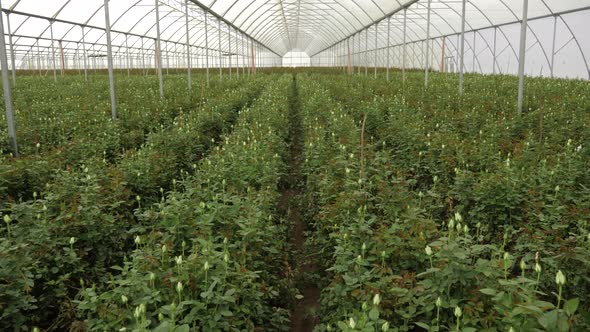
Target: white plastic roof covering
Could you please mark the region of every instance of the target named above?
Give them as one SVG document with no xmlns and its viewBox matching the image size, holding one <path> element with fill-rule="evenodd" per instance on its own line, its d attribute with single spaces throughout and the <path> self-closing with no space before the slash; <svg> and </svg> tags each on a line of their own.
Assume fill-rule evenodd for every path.
<svg viewBox="0 0 590 332">
<path fill-rule="evenodd" d="M 191 45 L 198 48 L 205 46 L 204 8 L 222 17 L 229 23 L 267 47 L 277 56 L 282 56 L 295 49 L 301 50 L 312 56 L 393 14 L 391 24 L 393 38 L 402 41 L 402 16 L 398 14 L 404 7 L 408 7 L 408 41 L 426 39 L 426 12 L 427 0 L 195 0 L 189 0 Z M 54 18 L 53 29 L 55 40 L 62 40 L 65 51 L 74 53 L 84 39 L 86 43 L 94 44 L 94 50 L 102 50 L 106 44 L 103 0 L 2 0 L 2 8 L 9 16 L 16 54 L 25 55 L 32 50 L 37 41 L 46 48 L 50 46 L 50 35 L 49 20 Z M 141 35 L 150 38 L 143 40 L 145 48 L 153 47 L 153 40 L 156 36 L 155 21 L 155 0 L 118 0 L 110 2 L 114 52 L 126 46 L 125 34 L 130 34 L 127 41 L 130 51 L 138 50 L 142 43 Z M 519 21 L 522 17 L 522 0 L 469 0 L 467 6 L 467 31 Z M 432 0 L 431 37 L 460 33 L 461 24 L 461 0 Z M 160 12 L 163 42 L 185 44 L 184 9 L 185 0 L 160 0 Z M 590 9 L 590 0 L 529 0 L 529 19 L 557 14 Z M 219 49 L 218 21 L 209 19 L 209 48 Z M 229 51 L 228 26 L 223 22 L 221 48 Z M 590 58 L 590 40 L 577 41 L 583 53 L 587 50 L 586 59 Z M 234 41 L 242 40 L 243 35 L 233 28 L 230 33 Z M 386 37 L 385 24 L 380 24 L 377 29 Z M 578 39 L 589 39 L 588 34 L 574 36 Z M 86 26 L 84 38 L 81 25 Z M 8 34 L 6 19 L 4 31 Z"/>
</svg>

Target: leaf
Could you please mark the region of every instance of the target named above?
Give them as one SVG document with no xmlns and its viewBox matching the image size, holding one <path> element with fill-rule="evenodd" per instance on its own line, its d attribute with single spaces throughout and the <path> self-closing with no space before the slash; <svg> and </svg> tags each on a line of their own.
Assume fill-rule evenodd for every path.
<svg viewBox="0 0 590 332">
<path fill-rule="evenodd" d="M 565 303 L 563 308 L 567 313 L 570 316 L 572 316 L 576 311 L 578 307 L 580 302 L 579 298 L 575 298 L 570 300 Z"/>
<path fill-rule="evenodd" d="M 369 312 L 369 317 L 370 319 L 375 321 L 379 319 L 379 310 L 376 308 L 372 308 Z"/>
<path fill-rule="evenodd" d="M 553 310 L 551 311 L 546 313 L 540 317 L 538 319 L 539 324 L 548 330 L 555 330 L 556 324 L 557 326 L 557 315 L 558 311 L 557 310 Z"/>
<path fill-rule="evenodd" d="M 422 322 L 416 322 L 415 325 L 420 327 L 428 331 L 430 330 L 430 326 Z"/>
<path fill-rule="evenodd" d="M 170 329 L 169 323 L 165 321 L 166 322 L 161 323 L 159 326 L 154 329 L 153 328 L 153 332 L 168 332 Z"/>
<path fill-rule="evenodd" d="M 231 311 L 227 310 L 222 310 L 220 313 L 221 315 L 225 317 L 229 317 L 233 316 L 233 313 Z"/>
<path fill-rule="evenodd" d="M 345 323 L 341 321 L 340 320 L 337 324 L 340 329 L 344 331 L 348 330 L 348 325 Z"/>
<path fill-rule="evenodd" d="M 408 290 L 403 288 L 393 287 L 390 291 L 395 295 L 399 297 L 406 295 L 408 292 Z"/>
<path fill-rule="evenodd" d="M 185 324 L 180 326 L 179 326 L 174 329 L 174 332 L 189 332 L 190 330 L 190 329 L 189 325 Z"/>
<path fill-rule="evenodd" d="M 484 294 L 492 296 L 495 296 L 497 293 L 497 291 L 493 289 L 489 288 L 483 288 L 485 289 L 480 289 L 479 291 Z"/>
</svg>

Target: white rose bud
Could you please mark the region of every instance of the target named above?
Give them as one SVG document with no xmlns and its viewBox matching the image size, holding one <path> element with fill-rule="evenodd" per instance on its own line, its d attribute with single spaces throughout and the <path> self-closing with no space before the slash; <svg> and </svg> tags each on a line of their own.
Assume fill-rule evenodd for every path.
<svg viewBox="0 0 590 332">
<path fill-rule="evenodd" d="M 462 311 L 460 307 L 456 306 L 454 310 L 454 315 L 458 318 L 460 318 L 462 315 Z"/>
<path fill-rule="evenodd" d="M 350 317 L 349 322 L 349 327 L 353 329 L 355 329 L 356 325 L 356 323 L 354 319 L 355 318 Z"/>
<path fill-rule="evenodd" d="M 565 285 L 566 281 L 566 277 L 565 276 L 561 270 L 559 270 L 556 275 L 556 281 L 557 285 L 561 285 L 561 286 Z"/>
<path fill-rule="evenodd" d="M 380 304 L 381 298 L 380 299 L 380 294 L 375 294 L 373 298 L 373 305 L 378 306 Z"/>
<path fill-rule="evenodd" d="M 183 289 L 183 286 L 181 282 L 179 281 L 176 286 L 176 290 L 178 293 L 182 293 Z"/>
</svg>

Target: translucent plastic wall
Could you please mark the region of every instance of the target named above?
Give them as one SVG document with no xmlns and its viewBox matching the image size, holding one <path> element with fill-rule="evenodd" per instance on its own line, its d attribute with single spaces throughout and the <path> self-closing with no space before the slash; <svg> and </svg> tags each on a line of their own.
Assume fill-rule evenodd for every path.
<svg viewBox="0 0 590 332">
<path fill-rule="evenodd" d="M 154 0 L 118 0 L 110 2 L 114 68 L 155 68 L 157 64 L 156 3 L 159 7 L 162 66 L 167 69 L 186 67 L 190 58 L 193 68 L 215 67 L 280 66 L 286 63 L 293 64 L 290 55 L 283 61 L 282 57 L 295 50 L 303 52 L 312 58 L 312 64 L 319 66 L 347 66 L 350 47 L 351 65 L 358 66 L 424 68 L 426 52 L 429 56 L 428 66 L 434 70 L 458 72 L 460 53 L 460 37 L 462 29 L 462 0 Z M 85 65 L 90 69 L 107 67 L 106 50 L 104 0 L 2 0 L 6 41 L 9 46 L 9 65 L 19 69 L 45 70 L 52 69 L 82 69 Z M 529 0 L 525 74 L 589 79 L 590 36 L 587 32 L 590 19 L 590 0 Z M 517 74 L 521 23 L 523 15 L 523 0 L 470 0 L 466 2 L 464 71 Z"/>
<path fill-rule="evenodd" d="M 194 68 L 205 68 L 208 62 L 211 67 L 243 67 L 251 65 L 253 58 L 258 67 L 281 65 L 281 57 L 243 32 L 197 2 L 181 0 L 139 0 L 118 0 L 109 2 L 109 11 L 111 23 L 114 68 L 153 68 L 157 67 L 156 46 L 157 33 L 156 20 L 156 2 L 159 10 L 162 64 L 164 68 L 186 68 L 189 54 Z M 2 7 L 4 14 L 4 27 L 8 51 L 9 63 L 19 69 L 41 70 L 54 69 L 83 69 L 85 60 L 89 70 L 107 67 L 107 44 L 105 30 L 104 0 L 3 0 Z M 188 3 L 188 41 L 187 36 L 186 7 Z"/>
<path fill-rule="evenodd" d="M 370 25 L 351 36 L 313 55 L 313 66 L 348 66 L 349 46 L 352 66 L 405 67 L 409 69 L 425 69 L 427 52 L 429 54 L 428 67 L 434 70 L 446 72 L 458 72 L 460 67 L 460 49 L 462 25 L 462 1 L 430 1 L 431 19 L 428 25 L 428 1 L 419 1 L 374 24 Z M 529 0 L 525 52 L 525 75 L 537 76 L 590 79 L 590 37 L 588 33 L 590 17 L 590 1 L 567 1 Z M 523 9 L 523 1 L 493 1 L 474 0 L 466 2 L 465 23 L 464 71 L 491 74 L 517 74 L 519 63 L 519 47 Z"/>
</svg>

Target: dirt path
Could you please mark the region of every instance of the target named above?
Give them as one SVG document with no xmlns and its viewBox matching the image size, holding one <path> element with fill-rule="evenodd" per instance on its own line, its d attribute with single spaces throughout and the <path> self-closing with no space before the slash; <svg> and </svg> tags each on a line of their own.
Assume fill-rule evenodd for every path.
<svg viewBox="0 0 590 332">
<path fill-rule="evenodd" d="M 288 172 L 281 182 L 282 193 L 279 205 L 279 209 L 291 225 L 291 246 L 292 250 L 291 261 L 296 285 L 303 297 L 294 303 L 291 318 L 291 332 L 311 332 L 318 321 L 316 312 L 319 305 L 320 289 L 307 277 L 317 273 L 317 266 L 310 257 L 306 249 L 305 233 L 307 228 L 307 224 L 303 217 L 300 197 L 305 191 L 305 177 L 301 170 L 301 163 L 303 158 L 304 140 L 303 124 L 300 111 L 300 99 L 297 86 L 296 76 L 294 76 L 290 99 L 289 122 L 290 126 L 288 139 L 289 147 L 289 155 L 286 161 L 288 165 Z"/>
</svg>

